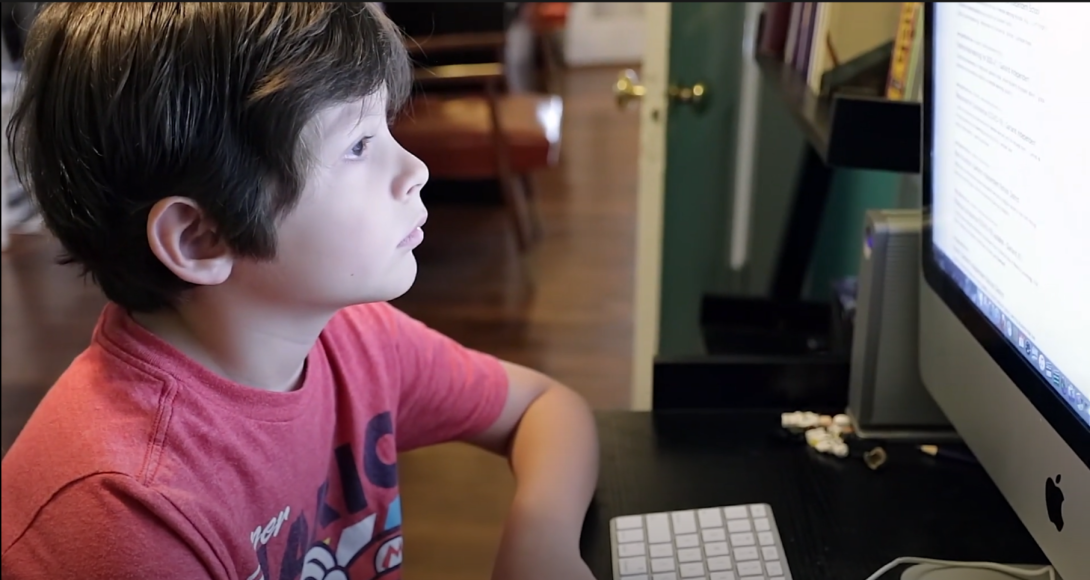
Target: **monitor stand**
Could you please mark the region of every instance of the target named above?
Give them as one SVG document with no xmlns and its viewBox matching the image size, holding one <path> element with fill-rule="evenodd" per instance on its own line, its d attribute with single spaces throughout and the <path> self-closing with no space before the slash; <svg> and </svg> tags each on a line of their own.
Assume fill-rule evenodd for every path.
<svg viewBox="0 0 1090 580">
<path fill-rule="evenodd" d="M 849 411 L 848 416 L 852 419 L 854 433 L 859 439 L 893 441 L 905 443 L 931 444 L 942 443 L 950 444 L 963 443 L 960 435 L 952 429 L 923 429 L 868 427 L 860 427 L 855 417 Z"/>
<path fill-rule="evenodd" d="M 902 572 L 901 580 L 1047 580 L 1049 576 L 1040 576 L 1032 578 L 1025 576 L 1021 578 L 1000 572 L 982 569 L 945 567 L 928 564 L 917 564 Z M 1015 568 L 1024 569 L 1028 571 L 1042 568 L 1044 565 L 1009 565 Z M 1056 580 L 1062 580 L 1057 573 Z"/>
</svg>

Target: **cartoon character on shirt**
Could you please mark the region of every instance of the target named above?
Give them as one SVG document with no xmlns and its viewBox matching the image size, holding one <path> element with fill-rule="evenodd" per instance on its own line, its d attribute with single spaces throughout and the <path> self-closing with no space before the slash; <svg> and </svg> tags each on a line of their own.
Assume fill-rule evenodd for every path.
<svg viewBox="0 0 1090 580">
<path fill-rule="evenodd" d="M 399 500 L 388 508 L 384 532 L 375 535 L 376 513 L 341 532 L 340 539 L 335 548 L 324 542 L 313 545 L 304 558 L 301 580 L 349 580 L 353 578 L 377 578 L 401 567 L 403 540 L 400 531 L 400 509 Z"/>
<path fill-rule="evenodd" d="M 366 425 L 361 464 L 356 461 L 357 455 L 350 442 L 334 448 L 333 474 L 316 490 L 317 504 L 312 516 L 302 512 L 285 527 L 288 531 L 277 575 L 269 565 L 270 555 L 266 545 L 262 545 L 257 552 L 259 566 L 247 580 L 369 580 L 388 577 L 396 578 L 401 565 L 403 541 L 401 533 L 402 512 L 398 487 L 396 453 L 392 416 L 388 411 L 375 416 Z"/>
</svg>

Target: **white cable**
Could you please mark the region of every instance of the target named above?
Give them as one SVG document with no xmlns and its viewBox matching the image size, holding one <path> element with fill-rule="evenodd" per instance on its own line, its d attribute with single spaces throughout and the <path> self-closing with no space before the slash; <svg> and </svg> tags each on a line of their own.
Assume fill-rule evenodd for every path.
<svg viewBox="0 0 1090 580">
<path fill-rule="evenodd" d="M 1056 580 L 1055 570 L 1051 565 L 1036 569 L 1025 569 L 989 562 L 960 562 L 911 557 L 902 557 L 894 560 L 881 568 L 866 580 L 878 580 L 887 573 L 898 566 L 906 564 L 927 564 L 947 568 L 968 568 L 989 570 L 1009 575 L 1016 579 L 1025 580 L 1047 575 L 1049 580 Z"/>
</svg>

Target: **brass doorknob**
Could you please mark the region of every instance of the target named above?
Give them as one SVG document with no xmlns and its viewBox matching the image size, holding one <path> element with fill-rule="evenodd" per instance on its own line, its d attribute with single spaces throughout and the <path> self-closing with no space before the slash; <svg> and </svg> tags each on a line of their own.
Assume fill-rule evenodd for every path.
<svg viewBox="0 0 1090 580">
<path fill-rule="evenodd" d="M 630 68 L 621 72 L 613 87 L 614 96 L 619 109 L 624 110 L 633 102 L 641 100 L 646 95 L 646 88 L 640 84 L 637 73 Z M 698 110 L 702 109 L 706 99 L 707 89 L 705 84 L 699 82 L 687 87 L 672 83 L 667 90 L 667 96 L 671 101 L 690 105 Z"/>
<path fill-rule="evenodd" d="M 621 72 L 613 88 L 614 95 L 618 108 L 622 110 L 626 109 L 630 103 L 640 100 L 645 95 L 646 91 L 645 87 L 639 83 L 638 75 L 634 70 L 628 69 Z"/>
<path fill-rule="evenodd" d="M 671 84 L 668 89 L 668 96 L 674 101 L 691 105 L 698 110 L 702 109 L 705 101 L 706 92 L 706 86 L 702 83 L 698 82 L 689 87 L 683 87 L 675 84 Z"/>
</svg>

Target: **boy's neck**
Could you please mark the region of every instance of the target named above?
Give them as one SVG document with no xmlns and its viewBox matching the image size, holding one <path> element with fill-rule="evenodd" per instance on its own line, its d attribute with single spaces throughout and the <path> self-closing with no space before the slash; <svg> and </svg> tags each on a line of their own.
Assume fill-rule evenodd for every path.
<svg viewBox="0 0 1090 580">
<path fill-rule="evenodd" d="M 240 384 L 270 391 L 290 391 L 300 387 L 306 358 L 333 313 L 285 313 L 281 310 L 249 301 L 245 305 L 234 301 L 203 299 L 198 292 L 176 308 L 151 314 L 138 313 L 133 316 L 139 324 L 187 356 L 216 374 Z"/>
</svg>

